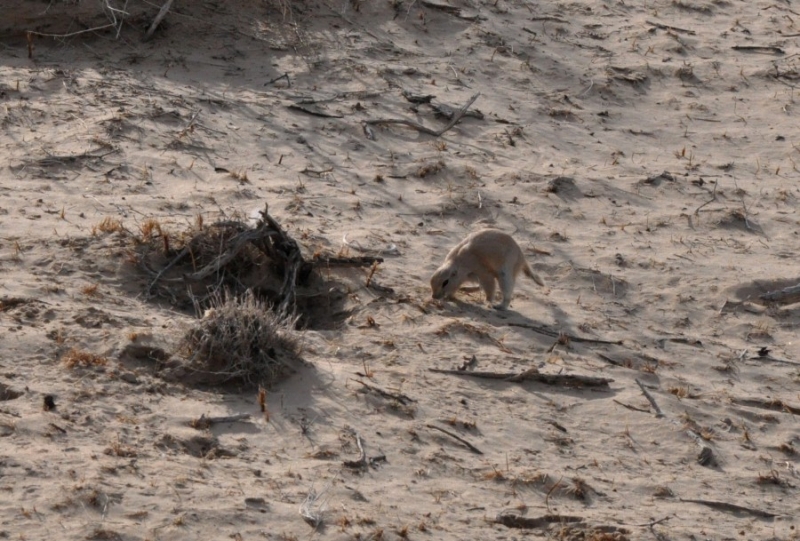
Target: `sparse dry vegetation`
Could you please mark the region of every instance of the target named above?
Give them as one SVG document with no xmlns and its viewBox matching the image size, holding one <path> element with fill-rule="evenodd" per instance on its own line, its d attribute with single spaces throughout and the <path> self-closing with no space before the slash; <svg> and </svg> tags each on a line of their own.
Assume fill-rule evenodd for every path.
<svg viewBox="0 0 800 541">
<path fill-rule="evenodd" d="M 300 351 L 300 339 L 294 330 L 295 319 L 280 319 L 267 304 L 257 299 L 251 291 L 240 297 L 226 294 L 213 297 L 210 308 L 203 315 L 186 333 L 178 349 L 188 359 L 190 368 L 203 381 L 218 383 L 234 381 L 261 385 L 267 387 L 291 373 L 299 359 Z"/>
<path fill-rule="evenodd" d="M 90 352 L 76 348 L 72 348 L 61 357 L 61 362 L 68 368 L 72 368 L 81 367 L 85 368 L 90 367 L 97 367 L 106 366 L 108 363 L 108 358 L 94 354 Z"/>
<path fill-rule="evenodd" d="M 10 504 L 0 538 L 305 540 L 416 541 L 479 539 L 598 541 L 701 538 L 798 540 L 798 460 L 800 279 L 794 265 L 800 232 L 797 17 L 788 2 L 699 0 L 534 3 L 431 0 L 341 1 L 6 0 L 0 9 L 0 232 L 0 467 L 0 492 Z M 430 298 L 429 275 L 457 237 L 484 226 L 511 232 L 548 286 L 537 289 L 522 274 L 508 311 L 487 307 L 479 287 L 464 288 L 450 301 Z"/>
</svg>

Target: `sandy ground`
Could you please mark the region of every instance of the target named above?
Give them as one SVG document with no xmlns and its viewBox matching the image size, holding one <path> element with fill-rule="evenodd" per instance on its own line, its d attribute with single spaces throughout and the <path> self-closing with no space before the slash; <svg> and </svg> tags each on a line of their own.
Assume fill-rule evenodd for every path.
<svg viewBox="0 0 800 541">
<path fill-rule="evenodd" d="M 34 36 L 32 59 L 22 30 L 60 34 L 110 24 L 95 5 L 14 1 L 0 17 L 0 536 L 15 539 L 523 539 L 798 539 L 800 429 L 800 314 L 796 304 L 764 304 L 758 295 L 800 282 L 797 147 L 800 14 L 789 2 L 705 0 L 532 2 L 408 1 L 177 3 L 149 43 L 140 40 L 157 7 L 134 4 L 126 24 L 61 39 Z M 163 379 L 151 362 L 135 362 L 123 354 L 132 342 L 170 348 L 194 321 L 193 312 L 145 295 L 149 280 L 132 264 L 125 238 L 100 226 L 110 218 L 134 233 L 151 218 L 177 232 L 196 222 L 250 215 L 265 205 L 307 253 L 382 254 L 385 259 L 367 288 L 365 269 L 331 269 L 325 278 L 344 292 L 340 308 L 300 334 L 308 367 L 267 391 L 268 421 L 250 388 L 198 388 Z M 449 249 L 469 232 L 487 224 L 513 234 L 546 287 L 521 277 L 509 312 L 492 311 L 474 289 L 459 293 L 457 302 L 432 303 L 428 280 Z M 474 357 L 473 372 L 525 372 L 610 378 L 609 388 L 560 387 L 534 381 L 505 381 L 429 371 L 455 369 Z M 404 125 L 364 125 L 374 119 L 410 119 L 436 130 L 448 124 L 430 105 L 409 103 L 404 91 L 456 109 L 481 93 L 461 122 L 437 138 Z M 107 365 L 69 368 L 60 358 L 70 347 L 107 358 Z M 191 420 L 244 413 L 251 418 L 196 430 Z M 358 437 L 372 463 L 360 471 L 344 464 L 359 458 Z M 323 521 L 314 528 L 300 516 L 303 503 Z M 52 395 L 57 409 L 43 411 L 44 396 Z"/>
</svg>

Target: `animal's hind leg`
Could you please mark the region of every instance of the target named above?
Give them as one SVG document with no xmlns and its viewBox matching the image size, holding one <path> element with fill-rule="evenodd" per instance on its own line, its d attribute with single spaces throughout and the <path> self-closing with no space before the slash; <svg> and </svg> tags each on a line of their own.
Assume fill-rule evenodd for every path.
<svg viewBox="0 0 800 541">
<path fill-rule="evenodd" d="M 503 310 L 507 309 L 510 303 L 515 283 L 515 274 L 512 269 L 505 267 L 499 271 L 498 280 L 503 297 L 502 303 L 493 305 L 493 307 L 498 310 Z"/>
<path fill-rule="evenodd" d="M 491 304 L 495 298 L 495 292 L 496 288 L 495 284 L 496 280 L 492 274 L 488 273 L 485 273 L 478 276 L 478 281 L 480 286 L 484 292 L 486 296 L 486 301 Z"/>
</svg>

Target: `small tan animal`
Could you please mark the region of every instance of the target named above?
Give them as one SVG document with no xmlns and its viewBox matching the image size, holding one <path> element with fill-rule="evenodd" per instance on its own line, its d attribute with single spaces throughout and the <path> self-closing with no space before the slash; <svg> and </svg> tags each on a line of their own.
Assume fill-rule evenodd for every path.
<svg viewBox="0 0 800 541">
<path fill-rule="evenodd" d="M 487 302 L 492 303 L 495 297 L 495 284 L 498 282 L 503 295 L 502 303 L 493 305 L 494 309 L 505 310 L 509 306 L 517 275 L 522 271 L 539 285 L 544 286 L 543 279 L 531 270 L 519 246 L 510 235 L 495 229 L 484 229 L 470 234 L 448 253 L 443 264 L 436 270 L 431 279 L 432 298 L 436 299 L 451 298 L 465 281 L 477 281 L 485 293 Z"/>
</svg>

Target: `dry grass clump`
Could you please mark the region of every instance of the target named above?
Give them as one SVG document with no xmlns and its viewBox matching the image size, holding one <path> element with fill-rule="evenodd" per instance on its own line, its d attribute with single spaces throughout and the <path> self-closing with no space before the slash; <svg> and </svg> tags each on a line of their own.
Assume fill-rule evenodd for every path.
<svg viewBox="0 0 800 541">
<path fill-rule="evenodd" d="M 126 231 L 120 219 L 106 216 L 103 220 L 92 226 L 91 232 L 92 236 L 96 236 L 100 233 L 122 233 Z"/>
<path fill-rule="evenodd" d="M 276 382 L 292 372 L 291 363 L 299 359 L 300 349 L 299 340 L 294 330 L 295 319 L 281 319 L 262 301 L 249 291 L 240 297 L 228 294 L 212 297 L 212 305 L 194 327 L 187 332 L 178 349 L 189 361 L 203 383 L 217 384 L 231 382 L 266 385 Z"/>
<path fill-rule="evenodd" d="M 108 363 L 108 359 L 83 350 L 72 348 L 61 357 L 61 360 L 67 368 L 84 367 L 91 367 L 104 366 Z"/>
</svg>

